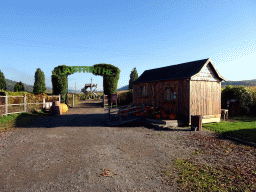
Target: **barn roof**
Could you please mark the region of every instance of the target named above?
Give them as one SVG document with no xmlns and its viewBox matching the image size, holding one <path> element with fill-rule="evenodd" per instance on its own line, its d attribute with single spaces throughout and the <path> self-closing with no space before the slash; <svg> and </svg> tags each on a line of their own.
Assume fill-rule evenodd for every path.
<svg viewBox="0 0 256 192">
<path fill-rule="evenodd" d="M 198 60 L 190 62 L 179 64 L 169 66 L 165 67 L 152 69 L 144 71 L 137 80 L 132 83 L 136 83 L 149 82 L 155 81 L 166 80 L 179 79 L 190 78 L 200 72 L 204 66 L 210 63 L 216 74 L 220 79 L 220 81 L 225 80 L 218 72 L 210 59 L 208 58 L 209 59 Z"/>
</svg>

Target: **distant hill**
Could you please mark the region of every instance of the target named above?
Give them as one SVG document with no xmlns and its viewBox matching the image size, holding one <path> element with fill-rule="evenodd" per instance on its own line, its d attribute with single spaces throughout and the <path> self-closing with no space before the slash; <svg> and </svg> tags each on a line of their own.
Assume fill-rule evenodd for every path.
<svg viewBox="0 0 256 192">
<path fill-rule="evenodd" d="M 235 81 L 230 81 L 222 82 L 221 85 L 223 87 L 225 87 L 229 85 L 236 86 L 256 86 L 256 79 L 254 79 L 252 80 Z M 118 89 L 118 91 L 130 90 L 129 89 L 129 85 L 125 85 L 127 86 L 124 86 Z"/>
<path fill-rule="evenodd" d="M 129 85 L 127 85 L 122 87 L 118 89 L 116 90 L 119 91 L 129 90 Z"/>
<path fill-rule="evenodd" d="M 12 92 L 14 91 L 14 87 L 15 83 L 17 83 L 16 81 L 8 80 L 10 79 L 6 79 L 5 78 L 6 82 L 7 91 L 12 91 Z M 25 92 L 29 92 L 32 93 L 33 91 L 33 85 L 28 85 L 24 83 L 23 83 L 25 87 Z M 46 93 L 52 93 L 52 88 L 46 87 Z M 69 89 L 68 88 L 68 93 L 75 93 L 75 90 Z M 76 90 L 76 93 L 82 93 L 81 90 Z"/>
<path fill-rule="evenodd" d="M 222 87 L 225 87 L 229 85 L 236 86 L 242 86 L 240 85 L 245 86 L 256 86 L 256 79 L 252 79 L 254 80 L 250 80 L 236 81 L 229 81 L 223 82 L 221 83 Z"/>
<path fill-rule="evenodd" d="M 223 87 L 225 87 L 229 85 L 236 86 L 241 86 L 239 85 L 248 86 L 256 86 L 256 79 L 251 80 L 235 81 L 230 81 L 222 82 L 221 85 Z M 8 91 L 14 91 L 14 87 L 15 83 L 18 83 L 15 81 L 11 81 L 13 80 L 6 79 L 7 92 Z M 25 86 L 25 91 L 28 92 L 33 92 L 33 85 L 30 85 L 24 84 Z M 116 90 L 118 91 L 122 91 L 129 90 L 129 85 L 127 85 L 122 87 L 118 89 Z M 46 87 L 46 92 L 48 93 L 52 93 L 52 88 Z M 68 93 L 75 93 L 75 90 L 69 89 L 68 88 Z M 82 93 L 81 90 L 76 90 L 76 93 Z M 101 92 L 103 91 L 99 91 L 97 92 Z"/>
</svg>

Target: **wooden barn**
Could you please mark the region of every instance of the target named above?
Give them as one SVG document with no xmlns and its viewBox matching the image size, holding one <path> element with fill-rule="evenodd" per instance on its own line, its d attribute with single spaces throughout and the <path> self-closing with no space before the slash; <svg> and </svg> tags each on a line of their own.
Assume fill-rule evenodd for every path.
<svg viewBox="0 0 256 192">
<path fill-rule="evenodd" d="M 162 107 L 168 112 L 177 114 L 179 118 L 184 120 L 187 124 L 191 125 L 191 115 L 203 115 L 203 123 L 219 122 L 221 117 L 221 81 L 226 81 L 218 72 L 210 58 L 207 59 L 199 60 L 175 65 L 159 68 L 144 71 L 140 77 L 135 81 L 133 83 L 133 105 L 139 105 L 143 104 L 158 107 Z"/>
</svg>

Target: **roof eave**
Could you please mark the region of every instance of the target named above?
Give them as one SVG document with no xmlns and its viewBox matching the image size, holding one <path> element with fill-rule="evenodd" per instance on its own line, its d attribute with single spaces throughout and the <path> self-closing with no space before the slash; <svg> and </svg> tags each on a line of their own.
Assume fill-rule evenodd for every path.
<svg viewBox="0 0 256 192">
<path fill-rule="evenodd" d="M 215 66 L 210 58 L 208 58 L 208 59 L 204 65 L 199 72 L 192 76 L 191 78 L 192 78 L 202 71 L 204 67 L 205 66 L 210 63 L 217 74 L 219 79 L 222 81 L 225 80 L 223 81 L 227 81 L 224 77 L 220 75 Z"/>
<path fill-rule="evenodd" d="M 180 78 L 166 79 L 156 80 L 148 81 L 134 82 L 133 83 L 133 84 L 146 83 L 160 81 L 165 81 L 169 80 L 167 81 L 171 80 L 175 80 L 188 79 L 189 79 L 190 81 L 191 77 L 182 77 L 184 78 Z"/>
</svg>

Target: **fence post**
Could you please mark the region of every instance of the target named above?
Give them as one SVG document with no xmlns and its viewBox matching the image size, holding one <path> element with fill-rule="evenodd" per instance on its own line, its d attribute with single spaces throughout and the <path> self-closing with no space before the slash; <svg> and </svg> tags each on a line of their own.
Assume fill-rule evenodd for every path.
<svg viewBox="0 0 256 192">
<path fill-rule="evenodd" d="M 43 108 L 46 108 L 45 100 L 45 96 L 43 99 Z"/>
<path fill-rule="evenodd" d="M 119 110 L 119 124 L 121 124 L 121 107 Z"/>
<path fill-rule="evenodd" d="M 105 94 L 103 94 L 103 108 L 105 108 Z"/>
<path fill-rule="evenodd" d="M 24 111 L 25 113 L 27 108 L 26 103 L 26 94 L 24 94 Z"/>
<path fill-rule="evenodd" d="M 72 97 L 73 101 L 73 108 L 74 106 L 74 93 Z"/>
<path fill-rule="evenodd" d="M 111 108 L 108 108 L 109 112 L 109 121 L 110 119 L 110 112 Z"/>
<path fill-rule="evenodd" d="M 142 104 L 143 110 L 143 118 L 144 116 L 144 104 Z"/>
<path fill-rule="evenodd" d="M 8 112 L 8 97 L 6 93 L 5 94 L 5 112 L 6 116 Z"/>
</svg>

